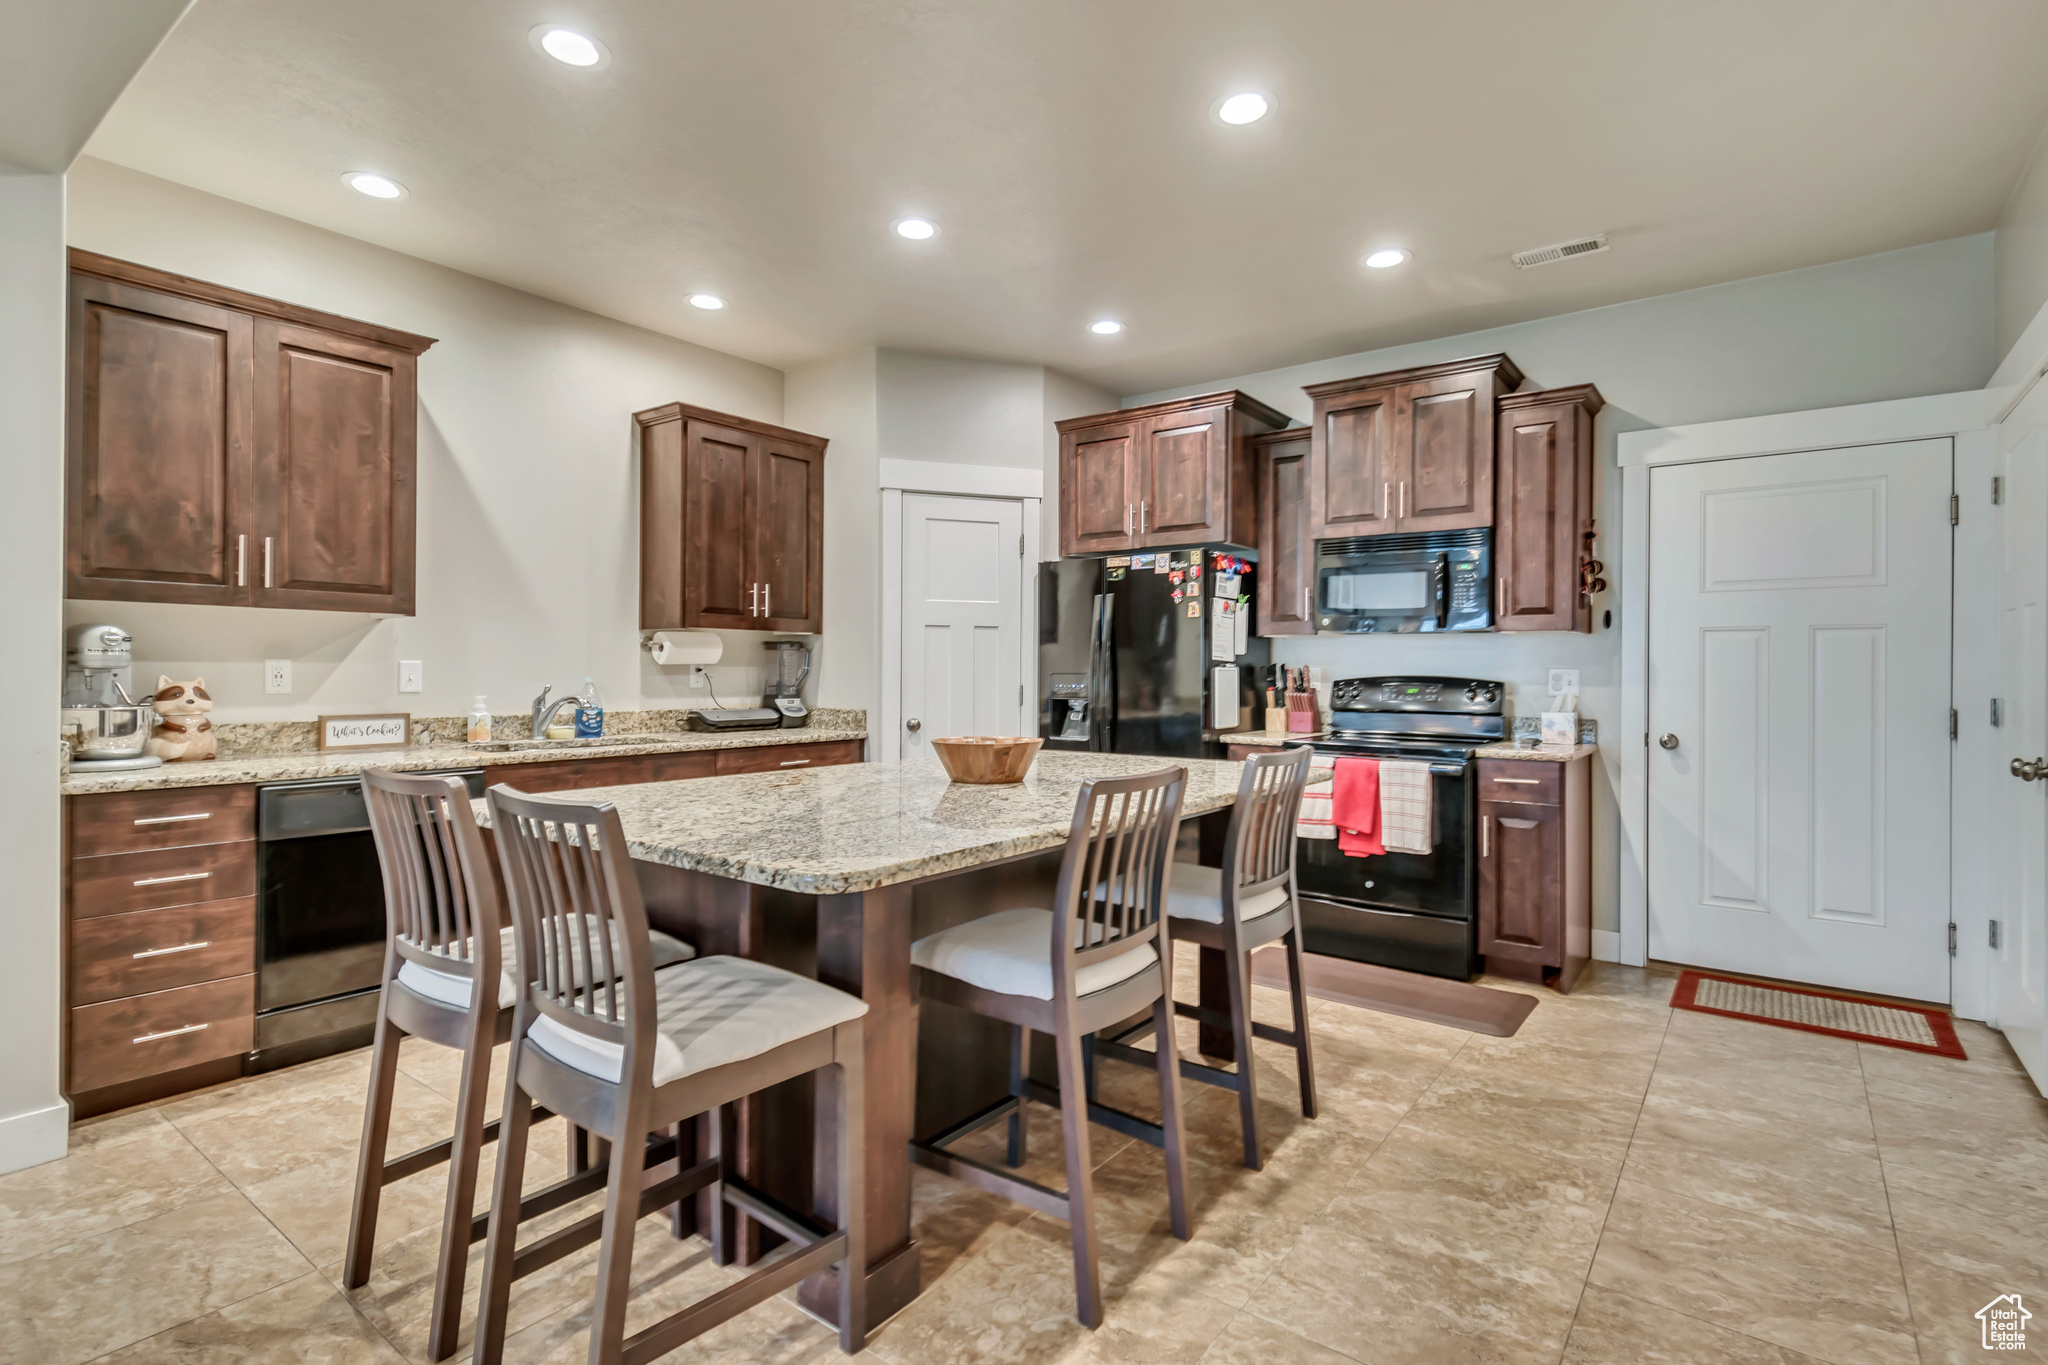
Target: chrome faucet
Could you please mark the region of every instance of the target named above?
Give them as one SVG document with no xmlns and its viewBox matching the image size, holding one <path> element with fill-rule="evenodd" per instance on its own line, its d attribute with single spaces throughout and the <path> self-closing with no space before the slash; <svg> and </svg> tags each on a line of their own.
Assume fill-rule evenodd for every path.
<svg viewBox="0 0 2048 1365">
<path fill-rule="evenodd" d="M 556 700 L 550 706 L 548 699 L 552 686 L 544 686 L 540 695 L 534 699 L 531 712 L 531 739 L 545 739 L 547 730 L 564 707 L 575 707 L 581 700 L 573 694 Z"/>
</svg>

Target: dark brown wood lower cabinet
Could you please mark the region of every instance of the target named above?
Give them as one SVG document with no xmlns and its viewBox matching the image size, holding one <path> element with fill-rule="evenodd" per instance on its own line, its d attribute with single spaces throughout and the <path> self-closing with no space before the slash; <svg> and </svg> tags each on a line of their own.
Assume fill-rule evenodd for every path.
<svg viewBox="0 0 2048 1365">
<path fill-rule="evenodd" d="M 71 1090 L 90 1091 L 216 1059 L 235 1056 L 251 1049 L 254 1035 L 255 977 L 248 975 L 72 1008 L 70 1024 Z"/>
<path fill-rule="evenodd" d="M 1484 760 L 1480 762 L 1478 939 L 1488 972 L 1543 982 L 1567 992 L 1590 957 L 1590 757 L 1581 757 L 1563 766 L 1561 782 L 1550 763 L 1536 760 Z"/>
</svg>

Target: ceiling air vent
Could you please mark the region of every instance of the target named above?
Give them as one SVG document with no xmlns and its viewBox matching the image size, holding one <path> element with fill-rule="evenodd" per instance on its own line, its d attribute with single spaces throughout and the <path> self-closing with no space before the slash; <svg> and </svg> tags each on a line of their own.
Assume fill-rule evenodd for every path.
<svg viewBox="0 0 2048 1365">
<path fill-rule="evenodd" d="M 1608 239 L 1605 233 L 1512 254 L 1511 260 L 1519 268 L 1524 269 L 1547 264 L 1586 254 L 1603 252 L 1609 249 Z"/>
</svg>

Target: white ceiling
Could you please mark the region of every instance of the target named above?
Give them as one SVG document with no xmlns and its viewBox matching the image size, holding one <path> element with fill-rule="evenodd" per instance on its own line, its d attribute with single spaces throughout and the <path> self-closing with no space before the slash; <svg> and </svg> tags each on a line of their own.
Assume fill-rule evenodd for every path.
<svg viewBox="0 0 2048 1365">
<path fill-rule="evenodd" d="M 93 155 L 783 368 L 869 344 L 1047 362 L 1124 394 L 1825 262 L 1991 229 L 2048 115 L 2048 5 L 2033 0 L 1718 0 L 1706 5 L 1614 0 L 1327 0 L 749 0 L 351 0 L 345 4 L 200 0 L 88 145 Z M 609 66 L 578 72 L 537 54 L 526 31 L 543 20 L 579 26 L 611 47 Z M 1519 273 L 1508 253 L 1605 230 L 1612 252 Z M 1215 98 L 1248 85 L 1273 92 L 1278 110 L 1258 125 L 1229 129 L 1208 116 Z M 339 182 L 358 168 L 398 178 L 411 197 L 372 202 Z M 1415 253 L 1396 271 L 1362 271 L 1360 255 L 1388 243 Z M 909 244 L 888 231 L 906 213 L 939 222 L 936 240 Z M 716 315 L 684 304 L 701 289 L 731 299 Z M 1130 324 L 1117 338 L 1084 330 L 1103 315 Z"/>
</svg>

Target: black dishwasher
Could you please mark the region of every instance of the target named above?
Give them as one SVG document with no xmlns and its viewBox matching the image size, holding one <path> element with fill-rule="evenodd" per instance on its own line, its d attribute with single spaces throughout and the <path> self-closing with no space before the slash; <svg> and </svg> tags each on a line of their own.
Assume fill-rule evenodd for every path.
<svg viewBox="0 0 2048 1365">
<path fill-rule="evenodd" d="M 354 1048 L 371 1041 L 387 931 L 381 873 L 359 777 L 260 786 L 257 795 L 258 915 L 257 1013 L 255 1043 L 247 1068 L 258 1072 Z M 481 769 L 449 772 L 464 779 L 472 796 L 483 794 Z"/>
</svg>

